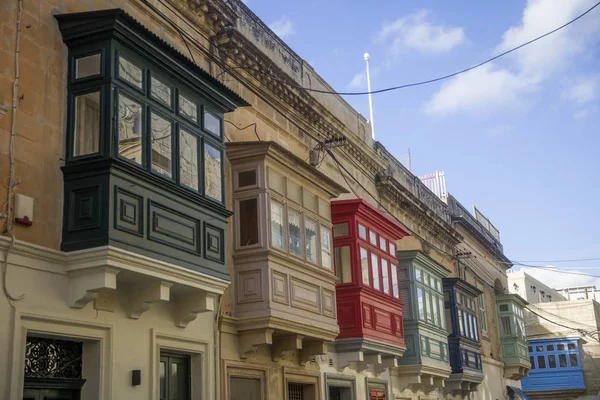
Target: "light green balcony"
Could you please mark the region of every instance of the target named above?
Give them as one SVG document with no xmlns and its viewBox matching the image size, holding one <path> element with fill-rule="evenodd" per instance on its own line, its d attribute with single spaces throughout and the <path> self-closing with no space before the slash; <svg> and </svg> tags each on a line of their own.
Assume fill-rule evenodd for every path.
<svg viewBox="0 0 600 400">
<path fill-rule="evenodd" d="M 528 375 L 528 372 L 531 367 L 529 359 L 524 319 L 523 314 L 523 310 L 528 304 L 524 299 L 515 294 L 496 295 L 501 345 L 503 361 L 505 362 L 505 377 L 514 380 L 519 380 Z"/>
</svg>

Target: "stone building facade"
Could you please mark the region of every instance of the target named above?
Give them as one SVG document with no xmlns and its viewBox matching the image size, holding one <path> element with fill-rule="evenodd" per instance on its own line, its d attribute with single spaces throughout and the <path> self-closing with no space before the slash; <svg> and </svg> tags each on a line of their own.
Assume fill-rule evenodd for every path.
<svg viewBox="0 0 600 400">
<path fill-rule="evenodd" d="M 379 143 L 372 142 L 369 123 L 340 97 L 303 89 L 333 89 L 239 0 L 7 0 L 0 5 L 0 172 L 10 177 L 0 193 L 7 202 L 0 241 L 4 294 L 0 311 L 0 354 L 0 392 L 7 399 L 36 398 L 53 390 L 68 398 L 103 399 L 240 399 L 393 399 L 505 398 L 507 386 L 517 386 L 528 365 L 507 367 L 498 326 L 496 296 L 506 289 L 505 259 L 498 241 L 489 241 L 481 223 L 469 221 L 449 199 L 438 199 Z M 368 279 L 357 283 L 358 291 L 387 303 L 379 311 L 373 305 L 361 324 L 371 326 L 371 338 L 340 336 L 337 293 L 343 280 L 336 253 L 332 201 L 362 199 L 362 218 L 371 218 L 376 242 L 369 244 Z M 465 268 L 464 249 L 489 260 Z M 482 378 L 462 379 L 462 367 L 482 369 Z M 458 348 L 443 340 L 445 332 L 455 334 Z M 410 308 L 414 325 L 399 317 Z M 384 219 L 388 227 L 380 231 L 375 228 Z M 328 142 L 344 144 L 330 150 Z"/>
</svg>

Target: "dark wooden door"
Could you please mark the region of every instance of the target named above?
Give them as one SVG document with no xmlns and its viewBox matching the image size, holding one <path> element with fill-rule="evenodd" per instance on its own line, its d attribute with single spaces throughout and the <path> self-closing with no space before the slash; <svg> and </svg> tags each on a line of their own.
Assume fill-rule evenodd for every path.
<svg viewBox="0 0 600 400">
<path fill-rule="evenodd" d="M 161 353 L 160 362 L 160 400 L 189 400 L 191 397 L 191 391 L 190 358 L 184 355 L 164 353 Z"/>
</svg>

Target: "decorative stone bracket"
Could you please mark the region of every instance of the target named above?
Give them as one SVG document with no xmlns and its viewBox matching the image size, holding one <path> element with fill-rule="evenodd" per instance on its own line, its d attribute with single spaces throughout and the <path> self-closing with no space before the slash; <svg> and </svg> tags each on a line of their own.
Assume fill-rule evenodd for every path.
<svg viewBox="0 0 600 400">
<path fill-rule="evenodd" d="M 186 328 L 190 322 L 194 321 L 200 313 L 211 312 L 215 311 L 215 295 L 205 292 L 201 292 L 186 296 L 179 299 L 176 304 L 176 309 L 175 320 L 178 327 Z"/>
<path fill-rule="evenodd" d="M 84 308 L 90 302 L 96 299 L 98 293 L 105 291 L 116 290 L 117 286 L 116 276 L 119 270 L 107 267 L 96 267 L 74 271 L 69 274 L 69 282 L 68 305 L 72 308 Z"/>
<path fill-rule="evenodd" d="M 274 361 L 278 361 L 282 358 L 287 354 L 300 350 L 303 348 L 302 342 L 303 336 L 298 334 L 288 336 L 275 338 L 271 349 L 272 353 L 272 357 Z"/>
<path fill-rule="evenodd" d="M 315 356 L 327 354 L 327 342 L 323 340 L 318 340 L 316 341 L 304 342 L 302 345 L 302 349 L 299 355 L 299 363 L 303 366 L 310 361 L 314 359 Z"/>
<path fill-rule="evenodd" d="M 131 300 L 131 309 L 129 315 L 130 318 L 135 319 L 139 319 L 143 313 L 149 310 L 154 303 L 162 301 L 168 302 L 170 299 L 170 290 L 172 283 L 161 281 L 157 281 L 141 287 L 138 290 L 133 296 Z"/>
<path fill-rule="evenodd" d="M 477 391 L 479 383 L 475 382 L 463 381 L 459 381 L 453 380 L 451 381 L 446 381 L 445 390 L 444 392 L 448 394 L 448 393 L 455 394 L 460 394 L 465 397 L 468 393 Z"/>
<path fill-rule="evenodd" d="M 362 350 L 356 350 L 358 351 L 344 352 L 339 354 L 338 359 L 340 364 L 340 368 L 343 369 L 347 367 L 354 369 L 358 372 L 366 370 L 371 366 L 375 366 L 376 370 L 383 372 L 385 369 L 398 366 L 397 357 L 380 353 L 367 353 Z"/>
<path fill-rule="evenodd" d="M 240 355 L 241 359 L 247 358 L 249 354 L 256 352 L 259 348 L 264 346 L 273 344 L 273 335 L 274 329 L 259 329 L 240 332 L 238 339 L 238 343 Z"/>
</svg>

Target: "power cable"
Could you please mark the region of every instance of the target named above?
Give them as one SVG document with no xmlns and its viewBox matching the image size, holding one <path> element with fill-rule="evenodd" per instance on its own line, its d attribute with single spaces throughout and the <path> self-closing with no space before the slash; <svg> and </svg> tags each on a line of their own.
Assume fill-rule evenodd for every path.
<svg viewBox="0 0 600 400">
<path fill-rule="evenodd" d="M 524 43 L 501 53 L 477 64 L 459 71 L 436 78 L 417 82 L 370 91 L 354 92 L 340 92 L 308 88 L 295 84 L 290 84 L 289 82 L 280 80 L 276 77 L 270 76 L 275 80 L 292 87 L 303 89 L 310 92 L 325 94 L 329 94 L 351 96 L 375 94 L 388 92 L 410 87 L 420 86 L 448 79 L 473 70 L 518 50 L 565 28 L 583 17 L 600 5 L 600 1 L 578 16 L 564 24 L 550 31 Z M 241 67 L 234 67 L 237 69 L 251 69 L 251 67 Z"/>
<path fill-rule="evenodd" d="M 257 125 L 256 123 L 252 123 L 244 127 L 239 127 L 234 123 L 229 120 L 224 119 L 226 120 L 225 121 L 233 126 L 237 129 L 241 131 L 253 126 L 253 130 L 258 140 L 258 141 L 262 141 L 257 131 Z"/>
</svg>

